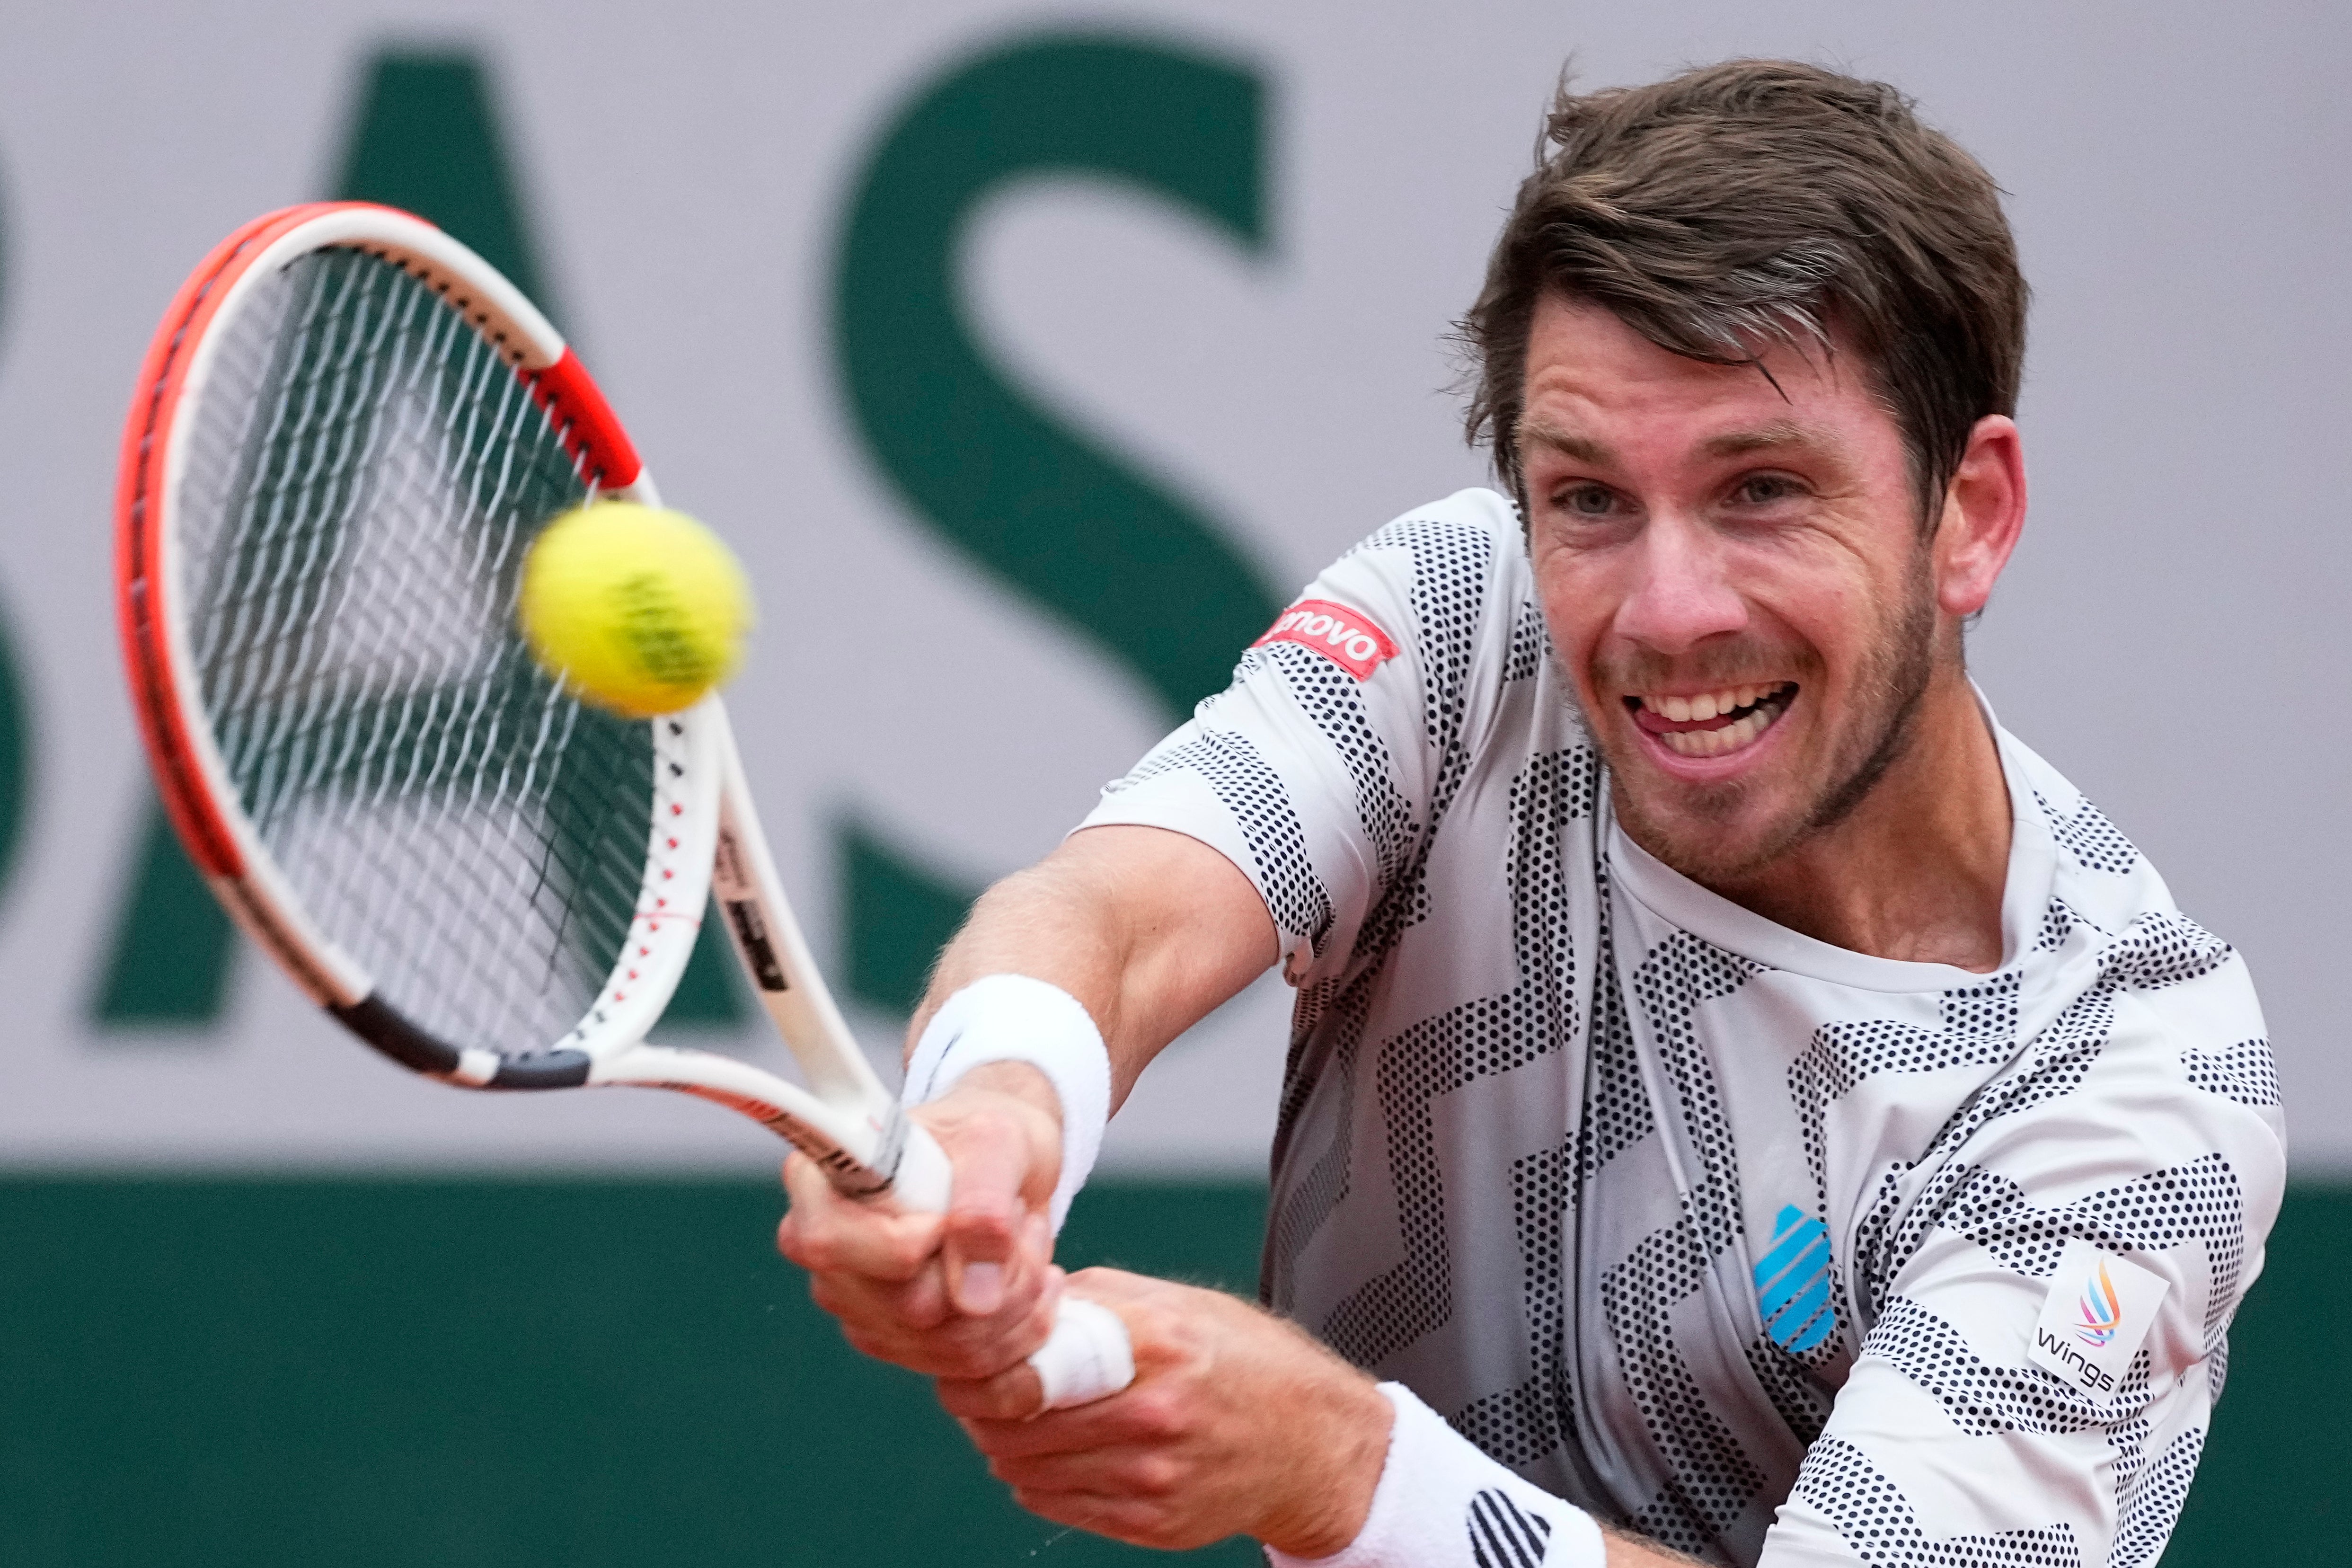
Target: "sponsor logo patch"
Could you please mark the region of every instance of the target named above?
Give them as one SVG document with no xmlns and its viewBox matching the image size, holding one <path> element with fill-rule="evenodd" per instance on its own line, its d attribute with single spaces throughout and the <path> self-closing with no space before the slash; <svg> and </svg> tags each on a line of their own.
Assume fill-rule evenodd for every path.
<svg viewBox="0 0 2352 1568">
<path fill-rule="evenodd" d="M 2066 1243 L 2032 1335 L 2030 1361 L 2104 1403 L 2114 1395 L 2151 1327 L 2170 1281 L 2079 1237 Z"/>
<path fill-rule="evenodd" d="M 1792 1205 L 1779 1211 L 1771 1247 L 1752 1268 L 1759 1313 L 1769 1337 L 1783 1350 L 1801 1354 L 1817 1349 L 1836 1328 L 1836 1315 L 1831 1301 L 1831 1250 L 1824 1224 Z"/>
<path fill-rule="evenodd" d="M 2120 1299 L 2105 1264 L 2101 1261 L 2085 1285 L 2078 1308 L 2079 1321 L 2074 1331 L 2077 1338 L 2095 1349 L 2104 1349 L 2114 1340 L 2122 1321 Z"/>
<path fill-rule="evenodd" d="M 1308 598 L 1288 607 L 1253 646 L 1260 647 L 1277 642 L 1294 642 L 1326 656 L 1360 681 L 1367 679 L 1379 665 L 1396 655 L 1397 649 L 1391 639 L 1368 617 L 1350 608 L 1328 601 Z"/>
</svg>

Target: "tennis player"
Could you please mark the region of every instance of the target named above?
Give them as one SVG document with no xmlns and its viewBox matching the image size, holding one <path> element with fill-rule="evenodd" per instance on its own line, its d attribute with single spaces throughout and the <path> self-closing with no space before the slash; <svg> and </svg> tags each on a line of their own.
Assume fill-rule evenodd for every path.
<svg viewBox="0 0 2352 1568">
<path fill-rule="evenodd" d="M 1474 489 L 1407 511 L 1334 563 L 1242 658 L 1233 684 L 1141 761 L 1054 856 L 992 889 L 943 958 L 916 1032 L 908 1090 L 957 1161 L 958 1198 L 946 1220 L 859 1210 L 800 1166 L 782 1240 L 859 1346 L 923 1372 L 1024 1505 L 1050 1519 L 1164 1548 L 1251 1533 L 1275 1559 L 1383 1568 L 1707 1562 L 2134 1567 L 2159 1553 L 2188 1490 L 2226 1367 L 2226 1334 L 2282 1196 L 2282 1129 L 2266 1031 L 2241 957 L 2176 909 L 2156 869 L 2063 776 L 2001 726 L 1966 671 L 1963 637 L 2018 542 L 2027 499 L 2016 405 L 2027 295 L 1991 179 L 1890 88 L 1796 64 L 1743 60 L 1636 89 L 1560 98 L 1465 327 L 1478 366 L 1469 425 L 1492 443 L 1507 494 Z M 1136 1075 L 1181 1031 L 1276 963 L 1298 994 L 1275 1147 L 1262 1308 L 1180 1284 L 1049 1266 L 1050 1234 Z M 1065 1288 L 1113 1307 L 1134 1338 L 1137 1382 L 1102 1403 L 1045 1414 L 1027 1353 Z"/>
</svg>

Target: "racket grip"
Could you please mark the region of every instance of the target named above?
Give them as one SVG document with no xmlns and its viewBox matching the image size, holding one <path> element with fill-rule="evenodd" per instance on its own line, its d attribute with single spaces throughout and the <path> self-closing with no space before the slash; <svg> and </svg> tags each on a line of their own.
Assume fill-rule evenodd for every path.
<svg viewBox="0 0 2352 1568">
<path fill-rule="evenodd" d="M 943 1149 L 921 1124 L 908 1118 L 897 1124 L 903 1149 L 895 1170 L 889 1172 L 892 1190 L 902 1207 L 918 1212 L 944 1213 L 950 1205 L 953 1181 L 952 1167 Z M 904 1118 L 903 1110 L 894 1113 Z"/>
<path fill-rule="evenodd" d="M 1066 1408 L 1089 1404 L 1124 1390 L 1133 1381 L 1135 1371 L 1131 1342 L 1122 1321 L 1111 1308 L 1067 1294 L 1059 1304 L 1055 1322 L 1046 1342 L 1028 1361 L 1038 1375 L 1045 1394 L 1040 1411 Z"/>
<path fill-rule="evenodd" d="M 1066 1293 L 1046 1342 L 1028 1359 L 1043 1385 L 1045 1399 L 1040 1410 L 1074 1407 L 1123 1391 L 1134 1379 L 1132 1345 L 1123 1322 L 1111 1309 Z M 917 1122 L 902 1128 L 903 1152 L 895 1176 L 895 1189 L 901 1204 L 919 1211 L 941 1212 L 949 1205 L 953 1172 L 940 1145 Z"/>
</svg>

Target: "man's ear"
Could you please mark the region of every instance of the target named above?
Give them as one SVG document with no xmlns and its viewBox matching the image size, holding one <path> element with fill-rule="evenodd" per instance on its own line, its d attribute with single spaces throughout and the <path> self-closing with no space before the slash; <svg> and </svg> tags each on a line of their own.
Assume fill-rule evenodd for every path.
<svg viewBox="0 0 2352 1568">
<path fill-rule="evenodd" d="M 1942 514 L 1931 543 L 1939 608 L 1956 619 L 1974 615 L 1984 607 L 2021 533 L 2028 500 L 2021 434 L 2011 418 L 1991 415 L 1977 421 L 1946 491 Z"/>
</svg>

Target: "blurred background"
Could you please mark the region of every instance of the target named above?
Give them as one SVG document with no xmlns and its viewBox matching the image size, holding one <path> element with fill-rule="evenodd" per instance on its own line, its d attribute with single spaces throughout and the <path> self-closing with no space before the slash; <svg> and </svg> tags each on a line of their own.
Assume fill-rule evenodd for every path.
<svg viewBox="0 0 2352 1568">
<path fill-rule="evenodd" d="M 759 641 L 730 701 L 790 888 L 871 1049 L 888 1058 L 929 955 L 982 885 L 1044 853 L 1324 562 L 1392 515 L 1485 476 L 1460 439 L 1448 325 L 1466 306 L 1563 59 L 1591 87 L 1740 54 L 1790 55 L 1895 81 L 2005 187 L 2036 298 L 2023 416 L 2036 500 L 2027 539 L 1971 650 L 2002 720 L 2078 783 L 2164 868 L 2182 906 L 2249 955 L 2273 1026 L 2294 1144 L 2294 1189 L 2241 1326 L 2211 1447 L 2168 1563 L 2347 1560 L 2348 1317 L 2332 1272 L 2352 1241 L 2352 1075 L 2337 1022 L 2352 872 L 2337 696 L 2352 534 L 2347 524 L 2352 19 L 2321 4 L 1895 6 L 1853 3 L 1001 5 L 928 0 L 857 6 L 352 0 L 11 6 L 0 51 L 0 468 L 15 515 L 0 540 L 0 1561 L 15 1565 L 1097 1563 L 1141 1559 L 1013 1510 L 915 1380 L 855 1359 L 772 1249 L 777 1146 L 751 1124 L 667 1095 L 470 1097 L 408 1078 L 343 1040 L 230 932 L 162 825 L 118 680 L 109 595 L 114 451 L 139 353 L 179 279 L 241 219 L 320 195 L 378 198 L 424 213 L 485 253 L 546 306 L 608 390 L 672 501 L 711 521 L 747 558 L 763 601 Z M 1172 1048 L 1120 1119 L 1064 1252 L 1250 1289 L 1287 997 L 1268 982 Z M 772 1059 L 727 963 L 698 962 L 669 1032 Z"/>
</svg>

